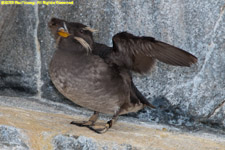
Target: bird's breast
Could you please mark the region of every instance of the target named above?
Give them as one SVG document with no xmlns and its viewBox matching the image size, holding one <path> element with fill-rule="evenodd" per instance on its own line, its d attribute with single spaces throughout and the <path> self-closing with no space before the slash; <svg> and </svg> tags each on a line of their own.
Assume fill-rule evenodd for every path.
<svg viewBox="0 0 225 150">
<path fill-rule="evenodd" d="M 121 104 L 119 100 L 119 93 L 118 95 L 120 89 L 116 86 L 118 79 L 112 79 L 110 74 L 110 70 L 101 58 L 96 57 L 98 56 L 88 55 L 79 57 L 74 55 L 68 55 L 62 54 L 58 54 L 54 55 L 50 64 L 49 74 L 53 83 L 60 93 L 75 103 L 81 106 L 97 111 L 105 113 L 113 114 L 117 111 Z"/>
</svg>

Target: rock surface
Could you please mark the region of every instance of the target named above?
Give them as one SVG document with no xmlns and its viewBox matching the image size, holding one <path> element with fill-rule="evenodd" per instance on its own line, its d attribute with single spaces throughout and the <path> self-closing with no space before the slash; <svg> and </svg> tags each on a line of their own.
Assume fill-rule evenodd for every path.
<svg viewBox="0 0 225 150">
<path fill-rule="evenodd" d="M 136 119 L 132 119 L 132 124 L 125 120 L 125 117 L 120 118 L 117 123 L 106 133 L 101 135 L 83 127 L 79 127 L 69 124 L 73 120 L 86 120 L 88 114 L 78 115 L 82 110 L 70 108 L 66 105 L 54 102 L 46 104 L 43 100 L 18 98 L 0 97 L 0 149 L 12 150 L 14 148 L 20 150 L 72 150 L 76 149 L 83 150 L 93 150 L 97 149 L 104 150 L 174 150 L 192 150 L 197 148 L 199 150 L 225 150 L 225 135 L 217 135 L 207 134 L 201 131 L 192 133 L 183 132 L 176 128 L 172 128 L 168 126 L 164 126 L 157 124 L 147 123 L 141 122 Z M 20 101 L 21 103 L 15 106 L 12 101 Z M 105 120 L 101 120 L 98 122 L 106 122 L 105 117 L 101 117 Z"/>
<path fill-rule="evenodd" d="M 0 5 L 0 13 L 1 11 L 0 20 L 0 29 L 1 27 L 0 34 L 0 95 L 34 95 L 38 92 L 37 88 L 38 68 L 38 64 L 36 42 L 36 29 L 37 31 L 34 9 L 33 7 L 26 7 L 24 10 L 22 6 L 13 5 L 5 6 Z"/>
<path fill-rule="evenodd" d="M 24 143 L 23 138 L 19 131 L 15 127 L 7 126 L 1 126 L 0 124 L 0 149 L 3 150 L 10 150 L 14 149 L 19 150 L 27 150 L 29 149 L 27 145 Z"/>
<path fill-rule="evenodd" d="M 53 17 L 58 17 L 70 21 L 77 21 L 90 26 L 100 31 L 95 36 L 96 41 L 106 44 L 111 45 L 111 39 L 114 34 L 120 31 L 128 31 L 134 34 L 139 35 L 153 36 L 157 39 L 171 44 L 177 46 L 190 52 L 197 56 L 199 60 L 198 64 L 188 68 L 173 67 L 159 62 L 152 72 L 143 76 L 135 75 L 135 83 L 145 96 L 157 106 L 158 110 L 152 110 L 146 109 L 136 114 L 130 115 L 145 121 L 152 121 L 179 126 L 184 126 L 191 127 L 199 123 L 206 124 L 215 128 L 225 129 L 225 63 L 225 21 L 225 1 L 221 0 L 206 1 L 158 0 L 153 1 L 145 0 L 136 0 L 127 2 L 119 0 L 76 0 L 73 5 L 36 5 L 32 6 L 18 5 L 0 5 L 0 95 L 19 96 L 32 96 L 38 99 L 44 98 L 53 101 L 70 104 L 72 104 L 57 92 L 48 77 L 48 65 L 55 49 L 55 43 L 47 27 L 47 22 Z"/>
</svg>

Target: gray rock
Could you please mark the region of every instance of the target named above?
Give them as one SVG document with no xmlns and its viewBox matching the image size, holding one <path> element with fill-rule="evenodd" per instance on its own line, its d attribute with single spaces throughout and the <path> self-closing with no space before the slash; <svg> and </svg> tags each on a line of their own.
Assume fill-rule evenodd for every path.
<svg viewBox="0 0 225 150">
<path fill-rule="evenodd" d="M 29 150 L 29 148 L 26 144 L 24 140 L 24 136 L 15 128 L 10 126 L 5 126 L 1 125 L 0 128 L 0 149 L 5 150 L 13 150 L 11 149 L 20 150 Z"/>
<path fill-rule="evenodd" d="M 53 140 L 54 150 L 95 150 L 99 149 L 104 150 L 137 150 L 137 148 L 132 146 L 133 145 L 128 144 L 124 144 L 110 143 L 104 143 L 104 141 L 96 141 L 90 138 L 83 136 L 79 136 L 61 135 L 57 135 Z"/>
<path fill-rule="evenodd" d="M 53 140 L 54 148 L 56 150 L 75 150 L 73 149 L 80 150 L 93 150 L 97 149 L 96 144 L 96 142 L 93 142 L 93 140 L 89 138 L 82 136 L 78 137 L 66 135 L 60 135 L 56 136 Z"/>
<path fill-rule="evenodd" d="M 0 13 L 1 11 L 0 20 L 0 29 L 1 27 L 0 34 L 0 94 L 3 95 L 17 96 L 26 95 L 33 95 L 37 94 L 37 80 L 38 76 L 37 51 L 36 38 L 35 40 L 36 34 L 36 24 L 37 24 L 35 16 L 33 7 L 26 7 L 26 9 L 20 6 L 13 5 L 5 6 L 0 5 Z"/>
<path fill-rule="evenodd" d="M 145 0 L 126 1 L 112 0 L 97 0 L 93 1 L 87 0 L 76 0 L 73 5 L 37 5 L 32 7 L 22 6 L 0 6 L 1 17 L 0 24 L 1 29 L 0 34 L 0 73 L 1 77 L 0 84 L 0 95 L 12 95 L 12 90 L 17 95 L 24 95 L 22 94 L 34 95 L 54 101 L 71 104 L 55 89 L 50 80 L 48 74 L 48 65 L 55 50 L 55 43 L 47 27 L 47 23 L 52 17 L 56 17 L 70 21 L 77 21 L 99 30 L 95 35 L 95 40 L 104 44 L 111 45 L 111 39 L 114 34 L 121 31 L 127 31 L 137 35 L 153 36 L 157 39 L 174 45 L 190 52 L 197 56 L 199 60 L 197 65 L 188 68 L 174 67 L 158 62 L 155 68 L 149 73 L 143 76 L 134 74 L 135 83 L 144 95 L 152 102 L 160 107 L 156 110 L 145 109 L 139 113 L 134 115 L 142 120 L 173 124 L 173 125 L 190 126 L 198 122 L 214 126 L 215 125 L 221 128 L 225 128 L 225 79 L 224 81 L 225 73 L 225 44 L 225 12 L 225 2 L 220 0 L 208 1 L 169 1 L 157 0 L 153 1 Z M 39 51 L 38 44 L 40 47 L 40 54 Z"/>
</svg>

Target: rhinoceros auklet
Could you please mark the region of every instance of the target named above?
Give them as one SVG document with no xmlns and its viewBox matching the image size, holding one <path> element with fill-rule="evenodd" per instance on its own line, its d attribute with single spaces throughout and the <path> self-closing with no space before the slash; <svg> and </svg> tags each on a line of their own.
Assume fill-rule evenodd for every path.
<svg viewBox="0 0 225 150">
<path fill-rule="evenodd" d="M 138 37 L 126 32 L 117 33 L 112 39 L 113 47 L 109 47 L 105 45 L 94 42 L 92 34 L 93 29 L 80 23 L 68 22 L 60 19 L 52 18 L 48 25 L 56 39 L 57 49 L 50 63 L 49 72 L 51 80 L 59 92 L 76 104 L 94 111 L 94 113 L 88 121 L 79 122 L 73 121 L 71 124 L 88 127 L 98 133 L 104 133 L 115 123 L 119 115 L 137 111 L 147 106 L 154 108 L 139 91 L 134 84 L 132 80 L 131 72 L 145 73 L 152 68 L 156 59 L 168 64 L 178 66 L 188 66 L 188 67 L 197 62 L 197 58 L 191 54 L 183 50 L 162 42 L 158 41 L 151 37 Z M 99 113 L 104 113 L 113 115 L 112 119 L 103 125 L 99 125 L 95 124 L 98 118 Z"/>
</svg>

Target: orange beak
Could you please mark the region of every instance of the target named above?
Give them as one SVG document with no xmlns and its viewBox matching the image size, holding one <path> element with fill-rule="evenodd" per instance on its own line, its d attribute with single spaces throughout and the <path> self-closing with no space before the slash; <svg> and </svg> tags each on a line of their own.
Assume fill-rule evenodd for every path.
<svg viewBox="0 0 225 150">
<path fill-rule="evenodd" d="M 57 33 L 58 33 L 59 36 L 66 38 L 71 35 L 63 29 L 61 29 L 63 28 L 59 29 Z"/>
</svg>

